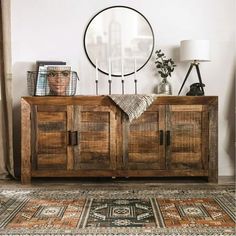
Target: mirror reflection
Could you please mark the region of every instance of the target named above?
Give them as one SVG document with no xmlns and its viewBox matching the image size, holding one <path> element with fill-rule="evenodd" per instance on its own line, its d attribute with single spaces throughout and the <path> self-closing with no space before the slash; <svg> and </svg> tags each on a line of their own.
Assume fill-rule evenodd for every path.
<svg viewBox="0 0 236 236">
<path fill-rule="evenodd" d="M 142 14 L 131 8 L 120 6 L 116 6 L 105 9 L 97 14 L 89 23 L 85 32 L 84 43 L 85 50 L 88 57 L 92 64 L 102 72 L 108 74 L 110 69 L 112 76 L 129 75 L 141 69 L 149 60 L 153 51 L 154 45 L 154 38 L 153 31 L 148 21 Z"/>
</svg>

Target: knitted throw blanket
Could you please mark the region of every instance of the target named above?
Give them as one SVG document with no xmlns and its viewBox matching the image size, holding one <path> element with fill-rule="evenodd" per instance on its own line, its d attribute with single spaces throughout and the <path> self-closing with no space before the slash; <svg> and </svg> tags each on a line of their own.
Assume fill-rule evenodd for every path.
<svg viewBox="0 0 236 236">
<path fill-rule="evenodd" d="M 131 95 L 126 94 L 128 95 L 109 95 L 109 96 L 116 104 L 118 106 L 126 113 L 128 117 L 130 122 L 134 119 L 139 117 L 153 102 L 157 97 L 157 95 L 142 95 L 140 94 L 136 95 L 129 94 Z"/>
</svg>

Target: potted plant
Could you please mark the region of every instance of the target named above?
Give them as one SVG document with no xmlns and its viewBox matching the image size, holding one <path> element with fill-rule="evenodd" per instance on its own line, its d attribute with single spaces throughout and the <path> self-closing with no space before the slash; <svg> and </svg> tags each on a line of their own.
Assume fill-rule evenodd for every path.
<svg viewBox="0 0 236 236">
<path fill-rule="evenodd" d="M 170 84 L 167 79 L 169 77 L 171 77 L 171 74 L 176 66 L 172 58 L 167 59 L 164 53 L 160 50 L 155 51 L 156 55 L 156 59 L 155 61 L 156 67 L 158 72 L 162 78 L 162 80 L 160 84 L 158 86 L 158 94 L 169 95 L 173 94 L 172 93 L 172 89 Z"/>
</svg>

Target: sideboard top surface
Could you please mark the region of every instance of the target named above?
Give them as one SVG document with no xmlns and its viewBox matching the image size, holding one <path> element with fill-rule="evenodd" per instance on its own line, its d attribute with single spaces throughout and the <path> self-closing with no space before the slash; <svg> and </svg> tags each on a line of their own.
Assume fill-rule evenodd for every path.
<svg viewBox="0 0 236 236">
<path fill-rule="evenodd" d="M 106 105 L 110 105 L 112 101 L 107 95 L 95 96 L 84 95 L 80 95 L 78 96 L 65 97 L 63 96 L 41 96 L 43 97 L 35 96 L 28 96 L 22 97 L 22 100 L 25 100 L 27 103 L 32 104 L 36 104 L 41 105 L 51 103 L 61 105 L 71 105 L 76 104 L 79 102 L 83 102 L 84 105 L 94 105 L 99 104 Z M 152 103 L 156 105 L 175 104 L 206 104 L 217 103 L 218 101 L 218 97 L 216 96 L 158 96 L 154 102 Z"/>
</svg>

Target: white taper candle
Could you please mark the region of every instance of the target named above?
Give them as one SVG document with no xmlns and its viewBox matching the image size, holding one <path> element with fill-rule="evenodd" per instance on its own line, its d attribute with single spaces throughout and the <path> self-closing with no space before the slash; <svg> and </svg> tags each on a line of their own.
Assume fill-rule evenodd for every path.
<svg viewBox="0 0 236 236">
<path fill-rule="evenodd" d="M 109 80 L 112 80 L 111 73 L 111 65 L 112 67 L 111 62 L 111 58 L 109 56 L 108 60 L 109 74 Z"/>
<path fill-rule="evenodd" d="M 123 80 L 124 74 L 124 65 L 123 56 L 121 56 L 121 76 Z"/>
<path fill-rule="evenodd" d="M 98 60 L 96 58 L 96 66 L 95 64 L 96 68 L 96 81 L 98 81 Z"/>
</svg>

